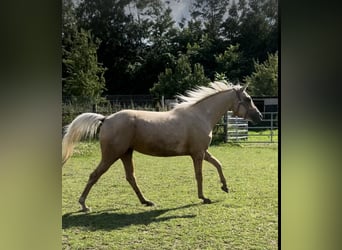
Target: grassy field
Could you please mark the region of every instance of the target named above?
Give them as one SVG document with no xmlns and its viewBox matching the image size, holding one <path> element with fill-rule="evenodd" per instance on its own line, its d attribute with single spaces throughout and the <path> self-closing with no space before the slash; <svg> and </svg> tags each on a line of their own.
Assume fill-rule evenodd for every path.
<svg viewBox="0 0 342 250">
<path fill-rule="evenodd" d="M 99 161 L 99 148 L 97 143 L 81 143 L 77 147 L 73 156 L 63 168 L 62 213 L 62 239 L 63 249 L 209 249 L 278 249 L 278 147 L 274 144 L 250 144 L 241 146 L 227 145 L 213 146 L 208 150 L 222 162 L 230 193 L 225 193 L 220 189 L 221 185 L 215 168 L 208 163 L 204 162 L 203 171 L 204 194 L 212 200 L 213 204 L 202 204 L 198 198 L 191 157 L 158 158 L 135 153 L 134 158 L 136 166 L 135 173 L 139 185 L 146 198 L 157 204 L 153 207 L 146 207 L 140 204 L 134 192 L 125 179 L 124 169 L 120 161 L 116 162 L 91 190 L 86 203 L 93 211 L 86 214 L 79 211 L 78 199 L 87 181 L 88 177 Z"/>
<path fill-rule="evenodd" d="M 253 131 L 249 131 L 248 134 L 248 142 L 278 142 L 278 129 L 274 129 L 276 130 L 265 130 L 257 132 Z M 271 132 L 272 134 L 272 139 L 271 136 Z"/>
</svg>

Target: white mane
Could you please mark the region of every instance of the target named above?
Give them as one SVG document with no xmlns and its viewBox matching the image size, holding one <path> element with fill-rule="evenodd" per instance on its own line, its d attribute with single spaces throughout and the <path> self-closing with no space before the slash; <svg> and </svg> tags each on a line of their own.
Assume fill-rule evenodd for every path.
<svg viewBox="0 0 342 250">
<path fill-rule="evenodd" d="M 220 92 L 229 90 L 236 86 L 240 88 L 240 85 L 234 85 L 225 81 L 214 81 L 216 82 L 211 82 L 208 87 L 204 86 L 201 86 L 187 91 L 185 95 L 177 95 L 176 97 L 181 100 L 181 103 L 176 104 L 174 107 L 175 108 L 187 107 L 192 105 L 198 102 L 207 97 L 215 94 Z"/>
</svg>

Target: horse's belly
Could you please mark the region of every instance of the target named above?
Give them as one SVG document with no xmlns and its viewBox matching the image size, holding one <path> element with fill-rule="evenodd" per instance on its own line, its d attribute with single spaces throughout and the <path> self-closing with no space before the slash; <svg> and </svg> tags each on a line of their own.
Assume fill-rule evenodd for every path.
<svg viewBox="0 0 342 250">
<path fill-rule="evenodd" d="M 148 150 L 142 149 L 134 149 L 137 151 L 143 154 L 154 156 L 167 157 L 172 156 L 176 156 L 187 155 L 187 153 L 181 151 L 167 150 L 149 149 Z"/>
<path fill-rule="evenodd" d="M 161 140 L 159 137 L 159 141 L 157 138 L 154 140 L 135 141 L 133 148 L 137 151 L 141 153 L 156 156 L 173 156 L 184 155 L 188 154 L 187 149 L 185 146 L 184 142 L 179 141 L 175 140 L 175 138 L 168 140 L 170 141 Z"/>
</svg>

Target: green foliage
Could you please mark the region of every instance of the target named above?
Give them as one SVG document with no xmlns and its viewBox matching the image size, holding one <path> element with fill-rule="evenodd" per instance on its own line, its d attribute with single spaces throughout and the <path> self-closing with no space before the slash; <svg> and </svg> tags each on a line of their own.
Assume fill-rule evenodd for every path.
<svg viewBox="0 0 342 250">
<path fill-rule="evenodd" d="M 240 16 L 239 15 L 238 7 L 235 1 L 233 1 L 229 10 L 228 11 L 228 16 L 225 21 L 221 24 L 222 33 L 224 33 L 227 40 L 228 40 L 231 42 L 235 41 L 235 40 L 239 35 Z M 240 0 L 239 3 L 243 2 Z"/>
<path fill-rule="evenodd" d="M 198 199 L 191 157 L 170 157 L 166 158 L 145 156 L 139 153 L 134 153 L 135 175 L 139 186 L 146 197 L 156 203 L 156 207 L 146 207 L 140 204 L 133 190 L 127 182 L 121 161 L 117 161 L 99 180 L 89 193 L 87 204 L 92 208 L 92 212 L 86 214 L 77 212 L 80 208 L 77 202 L 90 174 L 101 158 L 98 142 L 77 144 L 74 154 L 62 169 L 62 249 L 69 249 L 191 249 L 278 249 L 278 169 L 277 146 L 253 146 L 249 144 L 243 147 L 226 145 L 213 146 L 208 149 L 223 165 L 222 169 L 227 179 L 230 190 L 228 194 L 222 191 L 216 169 L 207 162 L 203 162 L 203 180 L 204 194 L 212 199 L 213 203 L 205 205 Z"/>
<path fill-rule="evenodd" d="M 241 53 L 239 50 L 239 44 L 235 45 L 230 45 L 224 52 L 214 57 L 217 63 L 217 71 L 226 75 L 229 81 L 235 83 L 239 82 L 239 76 L 241 72 L 239 63 L 240 63 L 242 59 Z"/>
<path fill-rule="evenodd" d="M 249 85 L 250 94 L 256 96 L 278 96 L 278 54 L 277 52 L 274 54 L 269 54 L 268 59 L 264 62 L 260 64 L 257 60 L 254 65 L 255 71 L 251 75 L 246 77 L 245 80 Z"/>
<path fill-rule="evenodd" d="M 223 51 L 225 47 L 224 43 L 221 42 L 210 37 L 208 33 L 203 33 L 198 40 L 193 43 L 188 43 L 186 47 L 186 53 L 189 57 L 189 59 L 192 64 L 197 63 L 201 64 L 203 66 L 205 74 L 208 78 L 213 79 L 216 71 L 218 70 L 216 61 L 215 56 L 218 52 Z"/>
<path fill-rule="evenodd" d="M 67 71 L 67 75 L 64 79 L 63 93 L 72 99 L 88 102 L 96 104 L 102 100 L 101 95 L 105 87 L 105 80 L 104 76 L 105 69 L 97 60 L 97 49 L 99 42 L 98 38 L 95 41 L 89 30 L 88 32 L 82 29 L 76 32 L 70 51 L 63 50 L 64 55 L 63 62 Z"/>
<path fill-rule="evenodd" d="M 174 70 L 170 68 L 166 68 L 164 72 L 159 75 L 159 81 L 150 89 L 151 93 L 157 97 L 173 98 L 176 94 L 184 94 L 186 90 L 190 89 L 196 86 L 207 85 L 210 80 L 205 77 L 203 67 L 199 64 L 195 64 L 193 67 L 193 71 L 189 61 L 189 57 L 186 55 L 180 55 L 175 65 Z"/>
<path fill-rule="evenodd" d="M 221 73 L 215 72 L 214 81 L 227 81 L 227 76 L 223 73 Z"/>
<path fill-rule="evenodd" d="M 64 47 L 67 43 L 73 42 L 69 40 L 72 38 L 70 36 L 74 34 L 76 31 L 77 23 L 77 19 L 75 13 L 75 8 L 74 4 L 72 0 L 63 0 L 62 3 L 63 3 L 62 8 L 62 38 Z"/>
<path fill-rule="evenodd" d="M 240 44 L 240 49 L 243 51 L 244 61 L 241 69 L 245 71 L 245 76 L 251 74 L 253 70 L 254 61 L 262 61 L 266 60 L 268 53 L 274 53 L 277 51 L 278 37 L 277 8 L 278 0 L 253 0 L 249 1 L 243 1 L 240 5 L 239 13 L 235 19 L 238 24 L 238 34 L 230 42 Z"/>
</svg>

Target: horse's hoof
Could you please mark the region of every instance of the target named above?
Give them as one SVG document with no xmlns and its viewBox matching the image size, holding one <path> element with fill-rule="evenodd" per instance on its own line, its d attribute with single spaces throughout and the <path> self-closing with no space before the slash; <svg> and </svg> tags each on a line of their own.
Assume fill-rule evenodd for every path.
<svg viewBox="0 0 342 250">
<path fill-rule="evenodd" d="M 211 200 L 207 198 L 204 198 L 203 200 L 203 204 L 211 204 Z"/>
<path fill-rule="evenodd" d="M 82 212 L 87 213 L 91 212 L 91 208 L 89 207 L 84 207 L 79 211 Z"/>
<path fill-rule="evenodd" d="M 224 192 L 228 193 L 229 191 L 228 187 L 226 186 L 222 186 L 221 188 Z"/>
<path fill-rule="evenodd" d="M 145 204 L 147 206 L 154 206 L 156 205 L 152 202 L 150 201 L 146 201 L 142 204 Z"/>
</svg>

